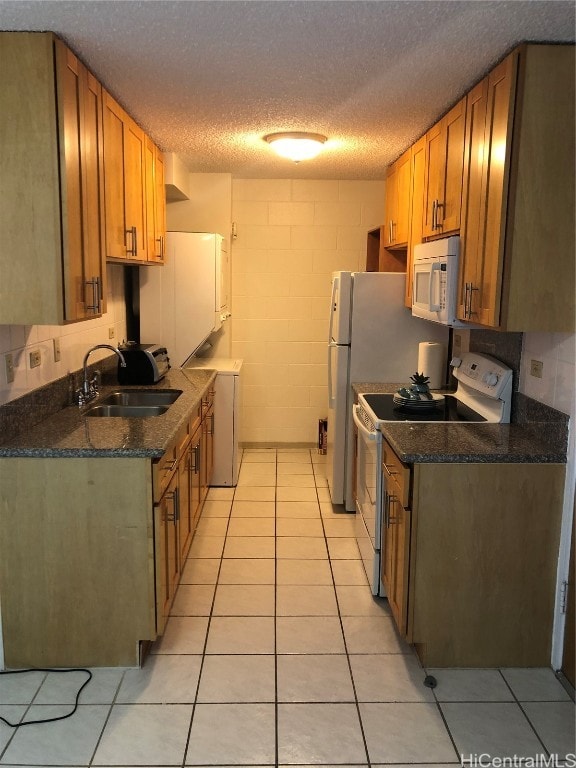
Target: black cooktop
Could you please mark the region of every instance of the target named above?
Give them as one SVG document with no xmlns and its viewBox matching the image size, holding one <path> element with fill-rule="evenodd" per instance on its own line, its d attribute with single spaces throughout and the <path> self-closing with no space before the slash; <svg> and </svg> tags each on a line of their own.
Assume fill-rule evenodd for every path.
<svg viewBox="0 0 576 768">
<path fill-rule="evenodd" d="M 363 397 L 379 421 L 464 422 L 483 422 L 487 420 L 451 395 L 446 395 L 443 402 L 433 408 L 415 409 L 396 405 L 393 401 L 393 394 L 375 393 L 362 393 Z"/>
</svg>

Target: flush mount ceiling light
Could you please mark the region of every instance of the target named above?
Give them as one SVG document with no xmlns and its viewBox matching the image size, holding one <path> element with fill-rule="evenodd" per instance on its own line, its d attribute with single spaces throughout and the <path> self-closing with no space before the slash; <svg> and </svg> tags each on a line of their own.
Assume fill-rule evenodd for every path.
<svg viewBox="0 0 576 768">
<path fill-rule="evenodd" d="M 327 137 L 321 134 L 302 132 L 279 132 L 264 136 L 264 140 L 271 145 L 272 149 L 279 155 L 295 162 L 313 158 L 321 151 L 323 144 L 327 141 Z"/>
</svg>

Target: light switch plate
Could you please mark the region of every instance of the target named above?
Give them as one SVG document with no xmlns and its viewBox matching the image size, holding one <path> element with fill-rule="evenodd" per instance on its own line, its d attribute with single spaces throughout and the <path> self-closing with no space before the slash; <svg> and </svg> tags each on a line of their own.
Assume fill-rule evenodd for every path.
<svg viewBox="0 0 576 768">
<path fill-rule="evenodd" d="M 41 354 L 40 350 L 34 350 L 29 353 L 29 361 L 31 369 L 41 366 Z"/>
<path fill-rule="evenodd" d="M 15 375 L 14 368 L 13 357 L 12 352 L 4 355 L 5 364 L 6 380 L 8 384 L 14 382 Z"/>
<path fill-rule="evenodd" d="M 543 362 L 541 361 L 532 359 L 530 365 L 530 375 L 538 378 L 542 378 L 543 374 Z"/>
<path fill-rule="evenodd" d="M 56 338 L 53 338 L 53 354 L 54 362 L 59 362 L 61 359 L 60 340 L 58 337 L 54 337 Z"/>
</svg>

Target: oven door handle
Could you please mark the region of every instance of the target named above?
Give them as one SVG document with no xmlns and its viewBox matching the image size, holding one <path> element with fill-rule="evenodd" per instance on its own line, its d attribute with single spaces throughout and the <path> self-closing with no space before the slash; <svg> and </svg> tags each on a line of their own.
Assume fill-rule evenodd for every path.
<svg viewBox="0 0 576 768">
<path fill-rule="evenodd" d="M 365 425 L 359 418 L 357 414 L 360 408 L 360 405 L 353 405 L 353 419 L 354 423 L 358 429 L 365 437 L 367 439 L 371 441 L 375 441 L 377 437 L 377 431 L 370 431 Z"/>
</svg>

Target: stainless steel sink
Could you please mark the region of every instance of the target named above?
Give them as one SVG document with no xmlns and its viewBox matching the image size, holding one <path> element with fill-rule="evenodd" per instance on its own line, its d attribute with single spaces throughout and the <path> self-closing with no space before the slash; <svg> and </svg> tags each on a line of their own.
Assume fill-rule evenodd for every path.
<svg viewBox="0 0 576 768">
<path fill-rule="evenodd" d="M 86 411 L 84 415 L 88 417 L 113 417 L 136 418 L 147 418 L 161 415 L 169 409 L 169 405 L 126 405 L 104 404 L 100 404 L 94 406 Z"/>
<path fill-rule="evenodd" d="M 99 401 L 99 406 L 115 406 L 130 407 L 153 406 L 168 406 L 175 402 L 182 393 L 181 390 L 170 389 L 162 390 L 150 389 L 148 390 L 134 390 L 116 391 L 111 393 Z"/>
</svg>

